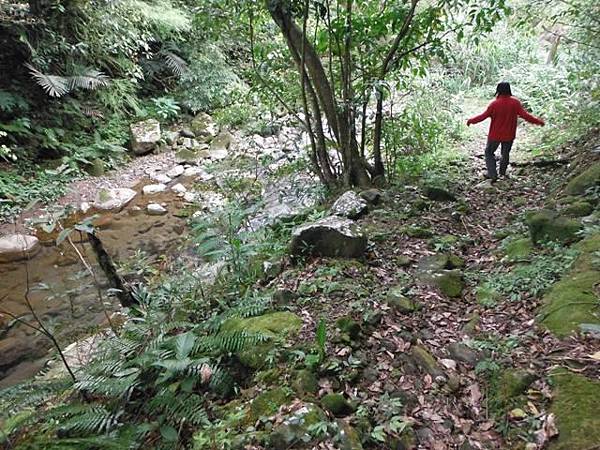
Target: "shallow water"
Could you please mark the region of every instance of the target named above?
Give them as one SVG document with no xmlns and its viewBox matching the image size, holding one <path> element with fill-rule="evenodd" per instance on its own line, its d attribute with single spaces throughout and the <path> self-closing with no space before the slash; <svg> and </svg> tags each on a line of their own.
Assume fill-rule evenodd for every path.
<svg viewBox="0 0 600 450">
<path fill-rule="evenodd" d="M 43 245 L 40 251 L 28 261 L 0 264 L 0 309 L 17 316 L 31 324 L 36 325 L 24 299 L 27 293 L 32 307 L 47 327 L 52 329 L 62 347 L 106 324 L 104 309 L 98 297 L 98 290 L 73 248 L 66 242 L 57 247 L 54 240 L 57 235 L 49 235 L 40 230 L 37 235 Z M 91 210 L 85 216 L 100 215 L 95 221 L 97 233 L 108 252 L 115 261 L 125 261 L 140 251 L 150 256 L 157 256 L 173 252 L 181 241 L 187 220 L 176 215 L 185 206 L 184 201 L 171 191 L 149 196 L 141 195 L 141 189 L 148 181 L 134 188 L 139 194 L 120 212 L 99 213 Z M 52 349 L 50 341 L 35 330 L 0 312 L 0 387 L 6 387 L 29 378 L 44 366 Z M 96 263 L 95 258 L 88 244 L 79 241 L 76 246 L 92 266 L 101 287 L 106 308 L 110 313 L 119 309 L 118 300 L 108 296 L 106 281 Z M 149 216 L 145 210 L 148 203 L 162 203 L 169 212 L 162 216 Z M 69 221 L 76 222 L 85 217 L 73 217 Z M 75 241 L 79 240 L 76 232 L 71 238 Z"/>
</svg>

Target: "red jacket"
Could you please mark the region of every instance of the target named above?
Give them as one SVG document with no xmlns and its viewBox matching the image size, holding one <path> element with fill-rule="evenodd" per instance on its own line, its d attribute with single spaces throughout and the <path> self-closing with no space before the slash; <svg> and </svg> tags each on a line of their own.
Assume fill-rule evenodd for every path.
<svg viewBox="0 0 600 450">
<path fill-rule="evenodd" d="M 519 100 L 511 96 L 505 95 L 501 95 L 489 104 L 485 112 L 468 120 L 467 124 L 475 124 L 480 122 L 491 116 L 491 122 L 488 135 L 489 140 L 504 142 L 514 140 L 516 135 L 517 123 L 518 116 L 533 124 L 544 125 L 544 121 L 530 114 L 524 109 Z"/>
</svg>

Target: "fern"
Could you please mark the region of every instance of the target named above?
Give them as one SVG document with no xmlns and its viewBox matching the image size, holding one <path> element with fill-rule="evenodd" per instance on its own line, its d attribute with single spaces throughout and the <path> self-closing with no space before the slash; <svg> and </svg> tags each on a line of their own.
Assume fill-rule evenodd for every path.
<svg viewBox="0 0 600 450">
<path fill-rule="evenodd" d="M 149 410 L 154 411 L 155 414 L 162 414 L 168 422 L 174 425 L 178 425 L 183 422 L 187 422 L 196 425 L 206 425 L 210 423 L 204 407 L 204 398 L 196 394 L 178 394 L 167 388 L 159 391 L 150 401 L 148 405 Z"/>
<path fill-rule="evenodd" d="M 46 412 L 46 418 L 53 418 L 59 420 L 61 434 L 66 434 L 71 436 L 107 433 L 116 428 L 119 424 L 119 418 L 123 413 L 122 409 L 116 412 L 111 412 L 101 405 L 95 404 L 77 404 L 73 405 L 67 405 L 58 407 Z"/>
<path fill-rule="evenodd" d="M 38 85 L 51 97 L 57 98 L 62 97 L 77 88 L 89 90 L 94 90 L 108 85 L 108 77 L 101 72 L 94 69 L 83 69 L 81 74 L 66 77 L 57 75 L 50 75 L 42 73 L 30 64 L 26 63 L 25 65 L 30 71 L 31 76 L 35 79 Z"/>
<path fill-rule="evenodd" d="M 166 50 L 161 50 L 158 55 L 164 62 L 171 72 L 178 77 L 181 77 L 185 75 L 189 69 L 186 61 L 182 58 L 176 54 L 170 51 Z"/>
</svg>

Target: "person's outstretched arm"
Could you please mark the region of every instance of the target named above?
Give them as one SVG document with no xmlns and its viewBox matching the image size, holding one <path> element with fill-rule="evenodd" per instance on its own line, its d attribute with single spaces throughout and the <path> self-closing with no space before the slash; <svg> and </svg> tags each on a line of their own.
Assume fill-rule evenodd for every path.
<svg viewBox="0 0 600 450">
<path fill-rule="evenodd" d="M 546 125 L 545 124 L 545 122 L 541 119 L 534 116 L 526 111 L 523 107 L 521 103 L 519 103 L 519 107 L 517 112 L 520 117 L 521 117 L 528 122 L 534 124 L 542 126 Z"/>
<path fill-rule="evenodd" d="M 468 119 L 467 124 L 467 125 L 476 124 L 486 119 L 491 116 L 491 105 L 489 105 L 485 111 L 481 114 Z"/>
</svg>

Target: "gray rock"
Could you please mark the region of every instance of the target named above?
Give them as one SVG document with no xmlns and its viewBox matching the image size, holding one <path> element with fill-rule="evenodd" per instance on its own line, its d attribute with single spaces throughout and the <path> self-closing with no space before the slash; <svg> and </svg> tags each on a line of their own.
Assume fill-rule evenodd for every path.
<svg viewBox="0 0 600 450">
<path fill-rule="evenodd" d="M 451 343 L 447 348 L 449 354 L 452 359 L 465 363 L 474 368 L 483 358 L 481 354 L 462 343 Z"/>
<path fill-rule="evenodd" d="M 137 194 L 134 190 L 126 188 L 113 188 L 109 189 L 101 189 L 97 194 L 93 205 L 98 209 L 103 210 L 120 210 L 132 200 Z"/>
<path fill-rule="evenodd" d="M 292 234 L 292 239 L 290 247 L 290 251 L 292 255 L 310 254 L 314 255 L 336 257 L 344 257 L 351 258 L 363 256 L 367 246 L 367 238 L 360 229 L 356 223 L 351 220 L 334 216 L 324 218 L 312 223 L 308 223 L 296 228 Z"/>
<path fill-rule="evenodd" d="M 166 190 L 166 185 L 162 184 L 151 184 L 143 187 L 142 191 L 144 195 L 153 195 L 158 193 L 163 192 Z"/>
<path fill-rule="evenodd" d="M 196 137 L 195 133 L 189 128 L 185 127 L 181 130 L 180 134 L 185 138 L 190 138 L 192 139 Z"/>
<path fill-rule="evenodd" d="M 367 202 L 353 191 L 347 191 L 337 199 L 331 208 L 330 212 L 331 214 L 352 219 L 357 219 L 368 212 L 368 206 Z"/>
<path fill-rule="evenodd" d="M 178 193 L 183 193 L 187 192 L 187 191 L 186 187 L 182 184 L 180 183 L 178 183 L 171 187 L 171 191 Z"/>
<path fill-rule="evenodd" d="M 1 237 L 0 238 L 0 263 L 3 263 L 27 259 L 35 255 L 39 251 L 40 247 L 39 240 L 34 236 L 19 234 L 13 234 Z"/>
<path fill-rule="evenodd" d="M 154 174 L 150 176 L 151 179 L 161 184 L 167 184 L 171 182 L 172 181 L 170 177 L 164 174 L 160 173 L 156 174 Z"/>
<path fill-rule="evenodd" d="M 131 150 L 137 155 L 142 155 L 151 152 L 155 150 L 161 138 L 161 134 L 160 123 L 154 119 L 150 119 L 130 125 L 131 141 Z"/>
<path fill-rule="evenodd" d="M 167 209 L 160 205 L 161 204 L 151 203 L 153 204 L 148 204 L 147 209 L 147 211 L 148 215 L 163 215 L 167 214 Z"/>
<path fill-rule="evenodd" d="M 383 200 L 384 194 L 381 190 L 372 188 L 359 193 L 360 197 L 364 200 L 370 204 L 374 205 L 378 205 Z"/>
<path fill-rule="evenodd" d="M 196 138 L 203 141 L 209 141 L 215 137 L 218 133 L 218 127 L 214 121 L 211 116 L 203 112 L 197 114 L 190 124 L 191 131 L 194 133 Z"/>
<path fill-rule="evenodd" d="M 190 177 L 202 175 L 206 174 L 206 173 L 203 168 L 197 167 L 192 167 L 186 167 L 182 175 L 185 177 Z"/>
<path fill-rule="evenodd" d="M 162 133 L 166 143 L 171 146 L 175 145 L 180 136 L 179 132 L 175 131 L 165 131 Z"/>
<path fill-rule="evenodd" d="M 171 178 L 176 178 L 180 176 L 184 173 L 185 169 L 182 165 L 178 165 L 174 166 L 166 172 L 166 175 Z"/>
<path fill-rule="evenodd" d="M 455 201 L 456 199 L 455 195 L 449 191 L 441 187 L 437 186 L 427 185 L 429 186 L 424 186 L 423 191 L 426 197 L 432 200 L 437 201 Z"/>
<path fill-rule="evenodd" d="M 404 314 L 409 314 L 414 312 L 420 309 L 421 305 L 413 300 L 409 298 L 404 295 L 404 286 L 397 286 L 391 288 L 386 295 L 385 299 L 387 304 L 395 311 Z"/>
</svg>

